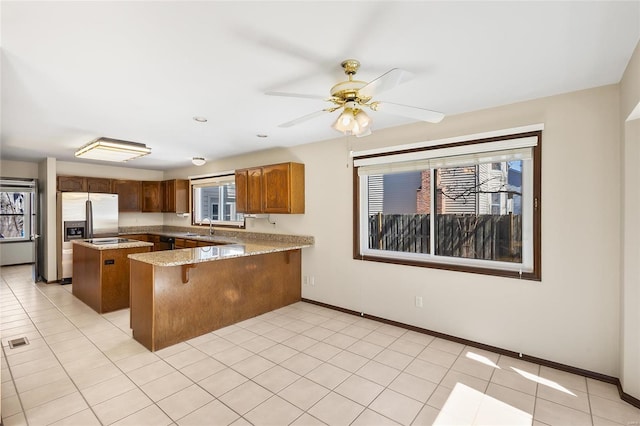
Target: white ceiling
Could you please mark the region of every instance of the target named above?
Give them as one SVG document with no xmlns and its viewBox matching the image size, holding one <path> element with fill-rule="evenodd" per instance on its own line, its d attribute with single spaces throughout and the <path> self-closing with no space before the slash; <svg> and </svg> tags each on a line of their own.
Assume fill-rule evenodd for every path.
<svg viewBox="0 0 640 426">
<path fill-rule="evenodd" d="M 640 1 L 538 2 L 311 2 L 307 1 L 213 2 L 168 1 L 164 2 L 56 2 L 3 1 L 0 5 L 2 58 L 1 158 L 36 161 L 48 156 L 69 161 L 78 147 L 100 136 L 145 143 L 152 148 L 152 154 L 125 164 L 133 168 L 164 169 L 186 166 L 194 155 L 214 159 L 278 146 L 283 147 L 340 137 L 330 126 L 338 113 L 328 114 L 287 129 L 277 125 L 329 106 L 321 100 L 265 96 L 269 90 L 327 95 L 331 86 L 344 78 L 339 62 L 347 58 L 357 58 L 362 65 L 357 77 L 368 82 L 394 66 L 415 73 L 415 79 L 379 96 L 382 100 L 437 110 L 449 115 L 619 82 L 640 35 Z M 373 130 L 405 124 L 412 120 L 372 111 Z M 208 117 L 206 124 L 194 122 L 194 115 Z M 268 134 L 268 139 L 255 137 L 260 133 Z"/>
</svg>

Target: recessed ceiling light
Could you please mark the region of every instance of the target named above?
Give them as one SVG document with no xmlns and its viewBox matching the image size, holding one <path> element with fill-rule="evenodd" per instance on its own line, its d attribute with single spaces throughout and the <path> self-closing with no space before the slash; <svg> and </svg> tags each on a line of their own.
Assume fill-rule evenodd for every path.
<svg viewBox="0 0 640 426">
<path fill-rule="evenodd" d="M 258 133 L 260 134 L 255 135 L 259 138 L 266 138 L 269 136 L 266 134 Z"/>
<path fill-rule="evenodd" d="M 205 117 L 199 116 L 194 116 L 193 119 L 195 121 L 203 123 L 207 122 L 209 120 Z"/>
</svg>

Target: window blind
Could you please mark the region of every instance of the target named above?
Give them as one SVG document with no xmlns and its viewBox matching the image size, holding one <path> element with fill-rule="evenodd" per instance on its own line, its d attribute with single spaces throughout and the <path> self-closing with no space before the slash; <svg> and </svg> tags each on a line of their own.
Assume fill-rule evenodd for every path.
<svg viewBox="0 0 640 426">
<path fill-rule="evenodd" d="M 192 178 L 190 180 L 190 184 L 195 188 L 209 187 L 209 186 L 235 182 L 235 174 L 231 173 L 229 174 L 225 174 L 212 176 Z"/>
<path fill-rule="evenodd" d="M 354 167 L 358 167 L 358 176 L 406 172 L 424 170 L 432 168 L 455 167 L 473 165 L 483 163 L 522 160 L 530 160 L 532 156 L 532 147 L 537 145 L 538 138 L 533 136 L 512 139 L 442 148 L 405 153 L 394 154 L 376 157 L 354 159 Z"/>
</svg>

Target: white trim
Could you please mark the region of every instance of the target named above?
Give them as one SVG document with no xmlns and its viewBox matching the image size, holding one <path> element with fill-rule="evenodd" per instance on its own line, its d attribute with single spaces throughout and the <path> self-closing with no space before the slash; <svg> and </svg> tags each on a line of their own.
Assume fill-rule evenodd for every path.
<svg viewBox="0 0 640 426">
<path fill-rule="evenodd" d="M 227 175 L 222 175 L 211 177 L 204 178 L 200 178 L 196 180 L 190 180 L 191 188 L 199 188 L 206 187 L 223 184 L 235 183 L 235 174 L 229 174 Z"/>
<path fill-rule="evenodd" d="M 428 141 L 423 141 L 410 144 L 398 145 L 372 149 L 368 150 L 351 152 L 353 158 L 377 154 L 381 154 L 410 149 L 417 149 L 454 143 L 464 142 L 482 139 L 512 135 L 536 131 L 540 131 L 544 130 L 544 123 L 539 123 L 530 125 L 512 128 L 466 135 Z"/>
<path fill-rule="evenodd" d="M 361 252 L 361 256 L 371 256 L 381 258 L 420 262 L 430 262 L 436 264 L 455 266 L 465 266 L 514 272 L 526 273 L 533 272 L 533 265 L 527 265 L 523 263 L 513 263 L 501 261 L 455 257 L 437 255 L 421 253 L 401 252 L 389 251 L 367 248 Z"/>
</svg>

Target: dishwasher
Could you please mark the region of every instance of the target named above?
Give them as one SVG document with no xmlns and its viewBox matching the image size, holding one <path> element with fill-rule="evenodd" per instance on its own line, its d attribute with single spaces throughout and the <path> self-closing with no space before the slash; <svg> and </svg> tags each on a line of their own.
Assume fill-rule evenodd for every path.
<svg viewBox="0 0 640 426">
<path fill-rule="evenodd" d="M 168 250 L 172 250 L 174 249 L 175 241 L 175 237 L 161 236 L 159 237 L 159 241 L 157 244 L 157 248 L 154 244 L 154 251 Z"/>
</svg>

